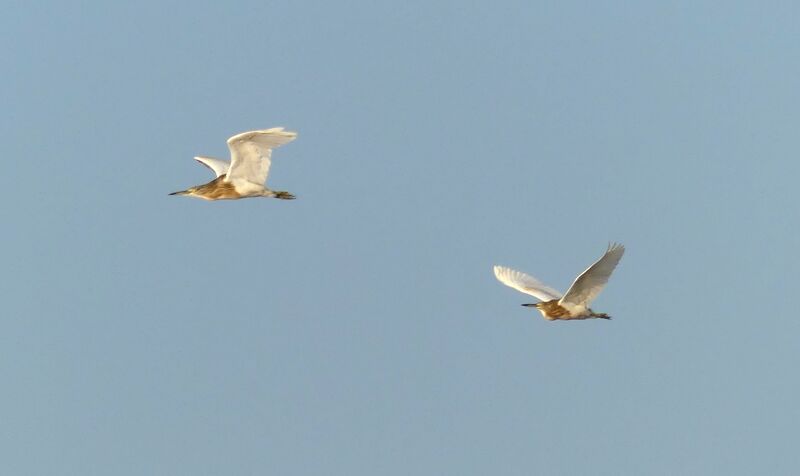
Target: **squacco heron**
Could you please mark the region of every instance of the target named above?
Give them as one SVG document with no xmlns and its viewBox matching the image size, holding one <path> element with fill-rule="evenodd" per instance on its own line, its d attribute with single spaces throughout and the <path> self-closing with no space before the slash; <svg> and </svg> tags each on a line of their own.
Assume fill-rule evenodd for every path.
<svg viewBox="0 0 800 476">
<path fill-rule="evenodd" d="M 171 195 L 186 195 L 209 200 L 237 199 L 253 197 L 272 197 L 289 200 L 296 197 L 287 191 L 275 191 L 268 189 L 265 185 L 271 163 L 271 155 L 272 149 L 292 141 L 296 138 L 297 134 L 280 127 L 241 133 L 229 138 L 227 142 L 231 155 L 231 162 L 207 157 L 194 157 L 197 161 L 211 169 L 217 177 L 208 183 L 170 194 Z"/>
<path fill-rule="evenodd" d="M 563 295 L 558 291 L 545 285 L 535 278 L 524 273 L 502 266 L 494 266 L 494 272 L 496 277 L 500 282 L 521 292 L 534 296 L 542 302 L 530 304 L 522 304 L 522 306 L 537 308 L 546 320 L 580 320 L 592 318 L 612 319 L 607 314 L 595 312 L 588 306 L 601 292 L 621 258 L 625 249 L 622 244 L 610 244 L 604 255 L 576 278 L 567 293 Z"/>
</svg>

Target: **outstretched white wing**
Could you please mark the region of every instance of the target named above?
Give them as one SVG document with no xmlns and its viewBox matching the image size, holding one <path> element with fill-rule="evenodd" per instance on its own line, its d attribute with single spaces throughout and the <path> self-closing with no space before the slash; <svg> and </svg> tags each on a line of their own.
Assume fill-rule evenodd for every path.
<svg viewBox="0 0 800 476">
<path fill-rule="evenodd" d="M 226 161 L 218 159 L 206 157 L 202 157 L 198 156 L 193 158 L 210 169 L 214 172 L 216 177 L 218 177 L 227 173 L 230 166 L 230 163 Z"/>
<path fill-rule="evenodd" d="M 531 276 L 516 270 L 501 266 L 494 266 L 494 273 L 497 279 L 502 283 L 521 292 L 531 295 L 543 301 L 548 301 L 562 297 L 560 292 L 545 285 Z"/>
<path fill-rule="evenodd" d="M 250 182 L 260 186 L 265 183 L 271 162 L 271 149 L 290 142 L 296 138 L 297 133 L 284 131 L 283 128 L 274 128 L 270 129 L 246 132 L 236 135 L 228 139 L 227 143 L 231 153 L 231 164 L 225 180 L 229 182 L 240 181 Z"/>
<path fill-rule="evenodd" d="M 571 311 L 588 307 L 592 300 L 596 298 L 605 286 L 615 268 L 619 262 L 625 250 L 624 245 L 614 243 L 610 244 L 605 254 L 597 261 L 577 277 L 569 289 L 559 303 L 561 305 Z"/>
</svg>

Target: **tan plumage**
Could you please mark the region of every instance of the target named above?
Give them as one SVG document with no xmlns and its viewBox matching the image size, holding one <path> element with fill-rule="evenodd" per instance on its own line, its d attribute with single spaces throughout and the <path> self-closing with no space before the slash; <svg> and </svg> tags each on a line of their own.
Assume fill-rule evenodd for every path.
<svg viewBox="0 0 800 476">
<path fill-rule="evenodd" d="M 229 138 L 227 143 L 231 153 L 231 163 L 222 160 L 206 157 L 194 157 L 198 162 L 212 170 L 217 177 L 211 182 L 182 191 L 169 194 L 172 195 L 187 195 L 209 200 L 237 199 L 252 197 L 272 197 L 282 199 L 295 199 L 294 195 L 285 191 L 275 191 L 268 189 L 265 185 L 271 163 L 271 155 L 272 149 L 296 139 L 297 133 L 285 131 L 282 127 L 270 129 L 245 132 Z"/>
<path fill-rule="evenodd" d="M 190 189 L 192 195 L 208 200 L 235 199 L 242 198 L 235 188 L 232 183 L 225 181 L 226 175 L 221 175 L 210 182 Z M 181 192 L 177 192 L 174 194 L 184 194 Z"/>
<path fill-rule="evenodd" d="M 599 294 L 605 286 L 613 271 L 619 262 L 625 250 L 624 246 L 620 244 L 611 244 L 604 255 L 577 277 L 567 292 L 563 296 L 556 290 L 545 285 L 533 277 L 521 272 L 501 266 L 494 266 L 494 272 L 496 277 L 500 282 L 521 292 L 537 297 L 541 302 L 522 305 L 528 307 L 536 307 L 547 320 L 568 320 L 596 318 L 611 319 L 607 314 L 595 312 L 588 306 Z"/>
</svg>

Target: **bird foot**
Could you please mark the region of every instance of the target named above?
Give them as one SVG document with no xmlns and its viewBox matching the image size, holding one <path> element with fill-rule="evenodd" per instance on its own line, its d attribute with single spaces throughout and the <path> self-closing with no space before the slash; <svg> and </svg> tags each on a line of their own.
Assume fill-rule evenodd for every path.
<svg viewBox="0 0 800 476">
<path fill-rule="evenodd" d="M 294 195 L 286 191 L 276 191 L 275 194 L 275 198 L 287 200 L 292 200 L 296 198 Z"/>
</svg>

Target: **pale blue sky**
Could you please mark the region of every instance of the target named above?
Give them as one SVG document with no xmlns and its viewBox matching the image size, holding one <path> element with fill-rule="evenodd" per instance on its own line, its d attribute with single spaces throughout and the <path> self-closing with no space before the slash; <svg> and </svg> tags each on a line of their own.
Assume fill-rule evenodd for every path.
<svg viewBox="0 0 800 476">
<path fill-rule="evenodd" d="M 0 292 L 5 300 L 0 341 L 1 472 L 15 475 L 266 475 L 797 474 L 799 319 L 795 312 L 797 291 L 800 70 L 796 2 L 238 2 L 160 2 L 100 3 L 14 2 L 0 16 L 5 174 Z M 208 171 L 190 159 L 199 154 L 227 157 L 226 138 L 241 131 L 278 126 L 298 131 L 300 139 L 276 151 L 269 185 L 298 195 L 296 202 L 258 199 L 210 203 L 166 194 L 210 179 Z M 563 290 L 613 240 L 629 250 L 594 308 L 615 320 L 553 323 L 518 305 L 530 299 L 496 282 L 490 268 L 495 262 L 522 269 Z"/>
</svg>

